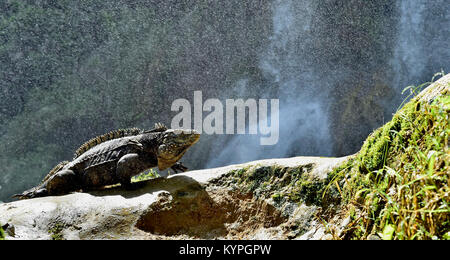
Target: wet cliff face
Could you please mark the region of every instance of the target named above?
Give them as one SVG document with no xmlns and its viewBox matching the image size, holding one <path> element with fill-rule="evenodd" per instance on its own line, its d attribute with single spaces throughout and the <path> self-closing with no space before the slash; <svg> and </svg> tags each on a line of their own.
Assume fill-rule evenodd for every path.
<svg viewBox="0 0 450 260">
<path fill-rule="evenodd" d="M 344 61 L 353 58 L 343 69 L 340 65 L 340 72 L 347 72 L 346 76 L 332 87 L 332 97 L 331 108 L 333 115 L 330 120 L 333 134 L 333 154 L 342 155 L 355 152 L 361 142 L 367 135 L 371 131 L 392 118 L 392 114 L 396 111 L 406 95 L 401 94 L 402 90 L 409 85 L 417 85 L 431 80 L 433 74 L 443 70 L 448 72 L 450 53 L 448 49 L 448 37 L 442 34 L 450 24 L 450 13 L 441 7 L 444 1 L 431 2 L 422 0 L 416 1 L 398 1 L 394 4 L 389 1 L 379 1 L 369 4 L 362 3 L 354 5 L 359 1 L 351 1 L 344 15 L 337 17 L 345 21 L 348 15 L 359 18 L 344 26 L 338 22 L 336 32 L 343 31 L 338 28 L 352 28 L 349 35 L 356 35 L 345 40 L 350 45 L 340 44 L 349 47 L 344 55 Z"/>
<path fill-rule="evenodd" d="M 265 158 L 305 155 L 336 156 L 356 152 L 369 132 L 389 120 L 402 100 L 401 90 L 409 84 L 418 84 L 429 80 L 436 71 L 450 68 L 448 43 L 449 13 L 443 7 L 446 0 L 428 1 L 423 0 L 381 1 L 352 0 L 343 2 L 335 0 L 323 1 L 222 1 L 212 0 L 196 3 L 189 1 L 165 1 L 157 3 L 137 0 L 119 4 L 115 1 L 86 1 L 78 5 L 70 2 L 28 1 L 17 2 L 11 0 L 0 3 L 1 28 L 0 35 L 0 87 L 0 200 L 5 200 L 9 195 L 33 186 L 58 162 L 72 157 L 73 152 L 80 144 L 94 136 L 116 128 L 136 126 L 149 129 L 157 120 L 169 124 L 175 113 L 169 113 L 171 104 L 177 98 L 193 99 L 193 91 L 202 90 L 204 98 L 280 98 L 280 141 L 276 146 L 262 147 L 254 136 L 204 136 L 185 157 L 184 162 L 192 168 L 201 168 Z"/>
</svg>

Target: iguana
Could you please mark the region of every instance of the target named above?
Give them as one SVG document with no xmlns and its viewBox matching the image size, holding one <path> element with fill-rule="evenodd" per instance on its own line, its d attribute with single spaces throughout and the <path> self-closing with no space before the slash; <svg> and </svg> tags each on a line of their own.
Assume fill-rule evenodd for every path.
<svg viewBox="0 0 450 260">
<path fill-rule="evenodd" d="M 61 195 L 80 190 L 89 190 L 95 188 L 119 183 L 127 187 L 131 186 L 131 177 L 156 166 L 161 170 L 171 167 L 175 172 L 188 170 L 178 161 L 188 149 L 199 140 L 200 134 L 193 130 L 179 130 L 169 129 L 161 124 L 156 124 L 153 130 L 143 131 L 136 128 L 117 130 L 92 139 L 85 143 L 76 151 L 75 156 L 71 162 L 67 161 L 62 162 L 55 166 L 39 185 L 23 192 L 12 196 L 21 199 L 26 199 L 46 196 Z"/>
</svg>

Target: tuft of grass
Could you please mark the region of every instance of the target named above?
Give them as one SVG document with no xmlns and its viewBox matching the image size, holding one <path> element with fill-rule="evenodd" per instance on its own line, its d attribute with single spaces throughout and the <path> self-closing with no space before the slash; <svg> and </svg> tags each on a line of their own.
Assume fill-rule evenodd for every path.
<svg viewBox="0 0 450 260">
<path fill-rule="evenodd" d="M 152 179 L 160 177 L 160 176 L 155 170 L 151 169 L 149 170 L 144 172 L 138 175 L 132 177 L 131 181 L 132 183 L 149 180 Z"/>
<path fill-rule="evenodd" d="M 52 228 L 48 230 L 48 233 L 51 234 L 51 239 L 54 240 L 64 240 L 63 234 L 62 233 L 64 226 L 62 223 L 56 223 Z"/>
<path fill-rule="evenodd" d="M 0 222 L 0 240 L 5 240 L 5 234 L 1 224 Z"/>
<path fill-rule="evenodd" d="M 450 230 L 450 191 L 449 187 L 450 177 L 450 154 L 448 140 L 450 132 L 450 95 L 444 94 L 430 103 L 418 101 L 414 99 L 408 103 L 395 114 L 392 120 L 369 136 L 355 159 L 343 167 L 340 173 L 334 173 L 335 177 L 331 182 L 339 185 L 342 191 L 343 201 L 349 204 L 348 208 L 353 209 L 349 214 L 352 219 L 351 228 L 343 232 L 343 238 L 350 239 L 364 239 L 375 233 L 383 239 L 448 239 Z M 409 87 L 412 93 L 417 93 L 417 88 Z"/>
</svg>

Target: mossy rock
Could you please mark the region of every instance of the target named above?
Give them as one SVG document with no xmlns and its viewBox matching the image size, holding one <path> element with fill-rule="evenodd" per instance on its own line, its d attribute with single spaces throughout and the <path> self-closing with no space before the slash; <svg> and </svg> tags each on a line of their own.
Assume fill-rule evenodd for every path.
<svg viewBox="0 0 450 260">
<path fill-rule="evenodd" d="M 450 210 L 448 198 L 450 174 L 449 160 L 450 156 L 448 141 L 450 130 L 449 116 L 450 112 L 450 73 L 434 83 L 404 105 L 394 116 L 392 120 L 372 133 L 366 140 L 360 151 L 356 156 L 343 170 L 335 181 L 344 183 L 343 187 L 344 201 L 359 209 L 361 213 L 358 218 L 354 217 L 353 229 L 344 233 L 344 237 L 360 239 L 376 233 L 385 238 L 400 239 L 443 239 L 450 229 Z M 385 234 L 389 230 L 389 237 Z"/>
</svg>

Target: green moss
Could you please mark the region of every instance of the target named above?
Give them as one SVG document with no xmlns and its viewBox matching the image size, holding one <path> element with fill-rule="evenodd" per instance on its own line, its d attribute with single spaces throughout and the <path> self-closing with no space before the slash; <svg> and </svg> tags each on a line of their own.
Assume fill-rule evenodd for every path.
<svg viewBox="0 0 450 260">
<path fill-rule="evenodd" d="M 413 99 L 395 114 L 392 120 L 369 136 L 362 147 L 359 153 L 329 173 L 326 179 L 318 179 L 310 174 L 312 166 L 305 166 L 292 168 L 276 166 L 240 169 L 230 172 L 227 180 L 229 184 L 237 185 L 243 192 L 251 192 L 255 195 L 273 199 L 275 203 L 290 202 L 312 204 L 320 206 L 326 211 L 326 207 L 340 203 L 352 221 L 342 233 L 342 239 L 364 239 L 373 233 L 385 239 L 448 239 L 450 230 L 450 202 L 448 196 L 450 192 L 448 185 L 450 178 L 450 154 L 448 140 L 450 133 L 450 96 L 446 94 L 437 98 L 431 103 L 423 102 Z"/>
<path fill-rule="evenodd" d="M 276 193 L 271 196 L 274 202 L 278 203 L 282 201 L 283 197 L 283 195 L 279 193 Z"/>
<path fill-rule="evenodd" d="M 443 239 L 446 240 L 450 240 L 450 231 L 448 232 L 443 235 Z"/>
<path fill-rule="evenodd" d="M 305 203 L 310 204 L 314 203 L 315 204 L 320 204 L 321 199 L 320 192 L 322 189 L 323 185 L 317 182 L 311 180 L 305 179 L 302 179 L 298 180 L 293 191 L 291 192 L 290 197 L 291 201 L 298 202 L 304 201 Z"/>
<path fill-rule="evenodd" d="M 407 122 L 409 117 L 410 119 L 414 111 L 415 103 L 411 102 L 404 107 L 395 115 L 392 120 L 385 125 L 374 132 L 367 138 L 358 154 L 359 170 L 366 173 L 375 171 L 385 166 L 389 149 L 395 148 L 398 144 L 404 142 L 405 129 L 408 128 Z"/>
<path fill-rule="evenodd" d="M 0 222 L 0 240 L 5 240 L 5 234 L 1 224 Z"/>
<path fill-rule="evenodd" d="M 232 171 L 230 174 L 233 179 L 235 183 L 239 184 L 244 191 L 249 192 L 255 192 L 258 188 L 263 188 L 267 189 L 270 188 L 271 184 L 270 180 L 273 175 L 274 169 L 273 167 L 259 167 L 255 169 L 251 169 L 247 168 L 240 169 Z"/>
<path fill-rule="evenodd" d="M 428 103 L 413 99 L 397 112 L 391 121 L 377 130 L 367 138 L 359 153 L 329 173 L 326 179 L 318 179 L 309 173 L 313 166 L 305 166 L 293 168 L 275 166 L 240 169 L 230 172 L 228 181 L 245 192 L 251 192 L 255 195 L 273 199 L 274 203 L 292 202 L 318 205 L 325 209 L 330 205 L 341 204 L 350 218 L 349 228 L 342 232 L 342 239 L 364 239 L 373 233 L 384 239 L 447 239 L 450 231 L 450 202 L 448 198 L 450 175 L 449 165 L 450 155 L 448 140 L 450 133 L 450 96 L 445 94 Z"/>
<path fill-rule="evenodd" d="M 234 170 L 229 173 L 227 177 L 227 181 L 221 183 L 231 185 L 238 185 L 242 192 L 251 193 L 258 197 L 272 198 L 274 202 L 279 203 L 286 201 L 297 203 L 302 203 L 322 205 L 328 204 L 328 200 L 322 196 L 328 184 L 329 179 L 321 180 L 309 174 L 313 166 L 312 164 L 291 168 L 290 167 L 270 166 L 265 166 L 253 168 L 249 168 Z"/>
<path fill-rule="evenodd" d="M 295 202 L 325 206 L 329 203 L 329 197 L 325 198 L 323 195 L 327 187 L 329 182 L 328 178 L 323 180 L 304 172 L 305 168 L 293 168 L 288 171 L 293 177 L 292 185 L 292 189 L 289 194 L 289 199 L 293 202 Z"/>
<path fill-rule="evenodd" d="M 261 168 L 254 169 L 256 170 L 250 172 L 247 177 L 247 181 L 249 190 L 253 192 L 257 189 L 262 186 L 262 183 L 268 182 L 270 180 L 271 176 L 274 176 L 274 169 L 271 167 L 261 167 Z M 266 183 L 266 186 L 270 185 L 268 184 L 270 183 Z"/>
<path fill-rule="evenodd" d="M 330 174 L 329 178 L 335 178 L 331 183 L 342 183 L 344 202 L 350 203 L 352 210 L 348 215 L 353 215 L 351 224 L 352 228 L 344 232 L 344 238 L 351 239 L 361 239 L 375 233 L 382 237 L 392 239 L 444 239 L 450 228 L 450 202 L 448 198 L 449 189 L 448 184 L 450 178 L 448 137 L 450 133 L 449 119 L 450 105 L 450 98 L 447 94 L 435 99 L 432 103 L 420 102 L 414 99 L 408 103 L 394 115 L 392 120 L 369 136 L 355 159 L 340 167 Z M 360 212 L 359 216 L 355 216 L 355 207 Z"/>
<path fill-rule="evenodd" d="M 51 234 L 51 239 L 54 240 L 64 240 L 64 238 L 62 232 L 64 228 L 64 225 L 61 223 L 56 223 L 52 228 L 48 230 L 48 233 Z"/>
</svg>

